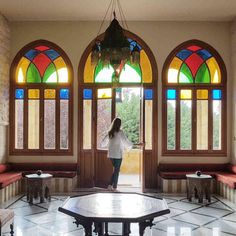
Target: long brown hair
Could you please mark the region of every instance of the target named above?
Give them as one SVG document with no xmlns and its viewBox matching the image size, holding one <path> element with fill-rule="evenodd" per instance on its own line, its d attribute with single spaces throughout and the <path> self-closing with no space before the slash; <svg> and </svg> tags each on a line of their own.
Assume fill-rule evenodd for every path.
<svg viewBox="0 0 236 236">
<path fill-rule="evenodd" d="M 121 119 L 117 117 L 117 118 L 114 119 L 112 123 L 112 125 L 108 133 L 110 139 L 112 139 L 114 137 L 114 133 L 117 132 L 121 131 L 120 130 L 121 124 Z"/>
</svg>

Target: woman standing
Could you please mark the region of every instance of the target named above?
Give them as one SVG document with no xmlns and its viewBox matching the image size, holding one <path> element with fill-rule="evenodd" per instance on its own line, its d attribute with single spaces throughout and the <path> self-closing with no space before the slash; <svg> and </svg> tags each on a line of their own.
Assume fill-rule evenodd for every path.
<svg viewBox="0 0 236 236">
<path fill-rule="evenodd" d="M 107 134 L 104 138 L 102 142 L 103 147 L 107 146 L 108 147 L 108 151 L 107 156 L 111 161 L 113 166 L 113 174 L 112 174 L 110 182 L 107 189 L 116 191 L 117 187 L 118 180 L 120 168 L 122 162 L 123 154 L 124 150 L 131 150 L 133 145 L 132 142 L 130 142 L 121 129 L 121 119 L 119 118 L 115 118 L 112 123 L 111 127 Z"/>
</svg>

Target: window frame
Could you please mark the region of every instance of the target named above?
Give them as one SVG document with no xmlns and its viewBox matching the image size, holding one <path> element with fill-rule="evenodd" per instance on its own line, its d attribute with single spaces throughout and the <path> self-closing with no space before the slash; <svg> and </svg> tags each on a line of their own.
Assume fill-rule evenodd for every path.
<svg viewBox="0 0 236 236">
<path fill-rule="evenodd" d="M 9 120 L 10 122 L 9 155 L 24 155 L 28 156 L 33 155 L 45 155 L 52 156 L 57 155 L 62 156 L 62 155 L 66 156 L 73 155 L 73 70 L 71 62 L 69 58 L 64 51 L 60 47 L 53 43 L 49 41 L 45 40 L 36 40 L 26 45 L 22 48 L 18 52 L 12 62 L 10 69 L 10 116 Z M 58 52 L 63 59 L 66 64 L 68 72 L 68 83 L 26 83 L 16 83 L 16 69 L 20 60 L 29 50 L 33 48 L 41 45 L 46 46 Z M 29 149 L 28 146 L 28 89 L 39 89 L 40 93 L 39 104 L 39 149 Z M 44 101 L 49 99 L 44 98 L 44 89 L 55 89 L 56 94 L 55 103 L 55 149 L 44 149 Z M 24 89 L 24 93 L 23 106 L 24 112 L 23 123 L 24 121 L 23 130 L 23 149 L 19 149 L 15 148 L 15 89 Z M 69 109 L 68 116 L 69 114 L 68 123 L 68 149 L 60 149 L 60 99 L 60 89 L 65 88 L 69 90 L 68 109 Z"/>
<path fill-rule="evenodd" d="M 184 42 L 178 46 L 170 53 L 165 61 L 162 72 L 162 139 L 162 155 L 165 156 L 209 156 L 227 156 L 227 82 L 227 74 L 224 62 L 218 52 L 212 47 L 208 44 L 202 41 L 194 39 Z M 218 84 L 205 84 L 201 83 L 197 84 L 193 83 L 169 83 L 167 82 L 169 66 L 172 60 L 178 52 L 194 44 L 201 47 L 209 51 L 213 55 L 217 62 L 219 66 L 221 73 L 221 82 Z M 192 132 L 192 148 L 189 150 L 180 150 L 180 99 L 178 95 L 181 89 L 191 89 L 192 93 L 192 126 L 191 124 Z M 197 107 L 197 100 L 196 93 L 197 89 L 205 89 L 209 90 L 208 95 L 208 149 L 204 150 L 197 150 Z M 213 128 L 212 130 L 213 123 L 212 108 L 213 100 L 211 96 L 211 91 L 214 89 L 220 89 L 222 92 L 222 104 L 221 109 L 222 113 L 221 126 L 221 143 L 222 147 L 221 150 L 213 150 L 212 145 L 213 147 L 212 139 L 213 141 Z M 168 143 L 167 138 L 167 102 L 166 93 L 167 89 L 175 89 L 177 94 L 176 103 L 176 122 L 175 133 L 176 131 L 175 140 L 176 146 L 175 150 L 168 150 L 167 147 Z"/>
</svg>

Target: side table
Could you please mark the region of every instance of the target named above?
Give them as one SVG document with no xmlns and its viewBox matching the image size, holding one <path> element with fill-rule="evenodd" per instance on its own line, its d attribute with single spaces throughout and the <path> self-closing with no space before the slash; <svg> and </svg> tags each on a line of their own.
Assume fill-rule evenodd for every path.
<svg viewBox="0 0 236 236">
<path fill-rule="evenodd" d="M 51 192 L 50 194 L 51 186 L 52 174 L 45 174 L 47 173 L 39 175 L 38 174 L 34 174 L 26 175 L 27 193 L 27 201 L 32 204 L 33 202 L 33 198 L 37 198 L 40 197 L 40 203 L 44 202 L 44 198 L 49 199 L 47 200 L 51 201 Z"/>
<path fill-rule="evenodd" d="M 198 198 L 199 203 L 202 203 L 204 194 L 205 194 L 206 198 L 210 203 L 211 199 L 211 193 L 212 177 L 209 175 L 202 174 L 199 176 L 195 174 L 188 174 L 186 175 L 187 181 L 187 197 L 190 202 L 192 199 L 192 194 L 195 193 L 195 197 Z"/>
</svg>

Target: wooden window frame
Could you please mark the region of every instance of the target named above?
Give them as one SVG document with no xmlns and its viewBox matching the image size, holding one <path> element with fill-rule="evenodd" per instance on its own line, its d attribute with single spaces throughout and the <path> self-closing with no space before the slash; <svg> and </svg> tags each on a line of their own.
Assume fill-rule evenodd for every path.
<svg viewBox="0 0 236 236">
<path fill-rule="evenodd" d="M 183 43 L 178 46 L 170 53 L 165 62 L 163 67 L 162 76 L 162 124 L 162 155 L 165 156 L 225 156 L 227 155 L 227 97 L 226 99 L 227 91 L 226 83 L 227 81 L 227 75 L 225 65 L 220 55 L 216 50 L 206 43 L 198 40 L 190 40 Z M 169 65 L 176 54 L 183 49 L 184 49 L 193 44 L 199 46 L 208 50 L 215 58 L 219 66 L 221 73 L 221 83 L 217 84 L 191 84 L 167 83 Z M 192 150 L 180 150 L 180 99 L 178 95 L 181 89 L 188 89 L 192 90 Z M 206 89 L 209 91 L 208 100 L 208 143 L 208 150 L 197 150 L 196 147 L 197 146 L 196 115 L 197 112 L 196 107 L 197 103 L 196 92 L 197 89 Z M 221 150 L 212 150 L 212 141 L 213 137 L 212 128 L 212 122 L 213 118 L 212 113 L 212 102 L 211 91 L 214 89 L 220 89 L 222 92 L 222 100 L 221 98 L 222 105 L 221 112 L 222 110 L 221 129 L 221 142 L 222 146 Z M 174 150 L 167 150 L 167 104 L 166 93 L 167 89 L 175 89 L 177 94 L 176 103 L 176 137 L 175 135 L 176 149 Z"/>
<path fill-rule="evenodd" d="M 14 58 L 10 68 L 10 123 L 9 154 L 19 156 L 25 155 L 26 156 L 36 155 L 40 155 L 55 156 L 53 155 L 66 156 L 73 155 L 73 68 L 68 56 L 66 54 L 60 47 L 53 43 L 46 40 L 38 40 L 28 44 L 21 49 Z M 68 83 L 16 83 L 16 69 L 19 62 L 22 57 L 25 53 L 31 49 L 40 45 L 47 46 L 53 49 L 58 52 L 65 62 L 67 67 L 68 73 Z M 40 96 L 39 101 L 40 105 L 39 124 L 39 149 L 28 149 L 28 99 L 28 89 L 40 89 Z M 50 99 L 44 99 L 44 89 L 56 89 L 55 107 L 55 149 L 44 149 L 44 101 Z M 23 149 L 16 149 L 15 146 L 15 90 L 19 88 L 24 90 L 24 109 L 23 142 Z M 60 90 L 64 88 L 69 90 L 68 106 L 69 111 L 68 113 L 69 117 L 68 122 L 68 149 L 60 149 L 60 99 Z"/>
</svg>

